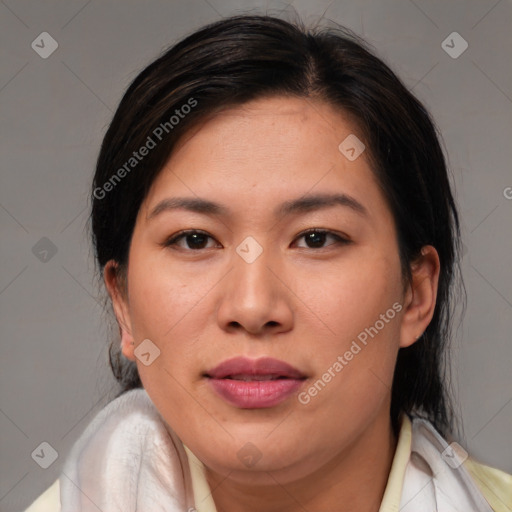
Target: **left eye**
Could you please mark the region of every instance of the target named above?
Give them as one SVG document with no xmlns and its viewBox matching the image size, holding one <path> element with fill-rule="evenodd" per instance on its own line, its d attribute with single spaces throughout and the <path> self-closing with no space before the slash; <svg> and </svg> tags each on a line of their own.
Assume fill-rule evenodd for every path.
<svg viewBox="0 0 512 512">
<path fill-rule="evenodd" d="M 346 244 L 350 241 L 332 232 L 326 230 L 316 229 L 311 229 L 307 231 L 300 234 L 297 239 L 303 238 L 307 244 L 307 248 L 315 249 L 316 248 L 323 248 L 326 238 L 330 237 L 334 239 L 334 243 L 328 245 L 333 245 L 336 243 Z"/>
</svg>

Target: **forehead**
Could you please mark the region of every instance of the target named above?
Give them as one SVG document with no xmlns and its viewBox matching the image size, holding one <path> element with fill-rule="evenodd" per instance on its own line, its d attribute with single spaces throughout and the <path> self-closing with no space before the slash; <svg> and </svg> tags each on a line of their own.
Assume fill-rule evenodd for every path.
<svg viewBox="0 0 512 512">
<path fill-rule="evenodd" d="M 169 163 L 178 163 L 193 156 L 197 160 L 208 160 L 211 167 L 222 166 L 223 162 L 238 163 L 245 170 L 257 167 L 257 162 L 250 162 L 250 156 L 257 156 L 267 164 L 276 161 L 276 167 L 286 160 L 288 169 L 294 163 L 336 163 L 340 155 L 338 147 L 341 141 L 356 131 L 355 126 L 329 104 L 317 99 L 277 97 L 271 97 L 254 100 L 239 106 L 229 108 L 209 118 L 184 137 L 173 152 Z M 208 153 L 201 152 L 201 147 L 208 148 Z M 277 169 L 272 168 L 273 175 Z"/>
<path fill-rule="evenodd" d="M 351 162 L 338 147 L 348 137 L 360 136 L 354 124 L 330 105 L 317 99 L 273 97 L 255 100 L 239 106 L 227 109 L 202 122 L 182 138 L 153 184 L 144 205 L 149 208 L 169 195 L 213 198 L 224 203 L 243 206 L 245 210 L 274 208 L 275 204 L 309 193 L 324 193 L 341 192 L 353 196 L 366 197 L 375 202 L 382 198 L 364 152 Z"/>
</svg>

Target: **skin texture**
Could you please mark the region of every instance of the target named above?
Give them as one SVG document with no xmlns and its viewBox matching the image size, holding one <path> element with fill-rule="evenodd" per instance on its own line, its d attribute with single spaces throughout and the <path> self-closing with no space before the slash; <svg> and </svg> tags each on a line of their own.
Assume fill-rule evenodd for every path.
<svg viewBox="0 0 512 512">
<path fill-rule="evenodd" d="M 139 211 L 131 243 L 125 287 L 114 261 L 106 265 L 104 276 L 122 332 L 122 354 L 136 362 L 144 387 L 167 423 L 206 466 L 206 473 L 218 511 L 314 511 L 337 510 L 378 511 L 396 446 L 389 415 L 392 377 L 398 349 L 413 344 L 433 317 L 440 261 L 434 247 L 424 246 L 422 256 L 414 263 L 412 283 L 403 286 L 395 227 L 391 213 L 364 154 L 350 162 L 337 147 L 356 128 L 340 113 L 321 100 L 277 97 L 259 99 L 213 116 L 183 138 L 154 183 Z M 287 362 L 308 376 L 300 391 L 310 388 L 349 348 L 360 332 L 374 324 L 396 302 L 403 307 L 321 391 L 304 405 L 294 395 L 278 406 L 261 409 L 238 409 L 215 394 L 203 374 L 224 360 L 240 355 L 255 359 L 267 355 Z M 310 193 L 346 193 L 365 206 L 367 216 L 340 205 L 278 218 L 273 213 L 275 206 Z M 227 206 L 232 213 L 220 217 L 183 210 L 165 211 L 151 217 L 150 213 L 161 200 L 178 196 L 209 199 Z M 146 338 L 160 348 L 161 355 L 148 367 L 134 357 L 134 349 Z M 322 228 L 351 240 L 345 245 L 329 235 L 315 246 L 297 235 L 309 228 Z M 252 264 L 242 259 L 235 249 L 250 235 L 264 250 Z M 177 246 L 164 246 L 167 238 L 185 228 L 208 232 L 203 245 L 183 237 Z M 250 441 L 262 457 L 252 468 L 244 465 L 237 453 Z"/>
</svg>

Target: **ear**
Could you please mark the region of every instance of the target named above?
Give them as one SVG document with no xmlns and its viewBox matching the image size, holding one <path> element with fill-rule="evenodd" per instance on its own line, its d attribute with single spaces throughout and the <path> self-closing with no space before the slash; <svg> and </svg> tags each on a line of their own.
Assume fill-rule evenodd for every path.
<svg viewBox="0 0 512 512">
<path fill-rule="evenodd" d="M 402 348 L 410 346 L 419 339 L 426 329 L 433 317 L 436 303 L 440 266 L 440 262 L 438 254 L 435 248 L 431 245 L 427 245 L 422 248 L 420 256 L 412 263 L 411 268 L 412 278 L 410 284 L 408 284 L 404 300 L 404 314 L 402 318 L 400 341 L 400 347 Z"/>
<path fill-rule="evenodd" d="M 118 263 L 111 259 L 105 266 L 103 274 L 106 287 L 112 302 L 115 314 L 120 331 L 121 339 L 121 349 L 124 356 L 130 360 L 135 361 L 134 350 L 134 340 L 132 333 L 127 296 L 127 289 L 125 281 L 121 276 Z"/>
</svg>

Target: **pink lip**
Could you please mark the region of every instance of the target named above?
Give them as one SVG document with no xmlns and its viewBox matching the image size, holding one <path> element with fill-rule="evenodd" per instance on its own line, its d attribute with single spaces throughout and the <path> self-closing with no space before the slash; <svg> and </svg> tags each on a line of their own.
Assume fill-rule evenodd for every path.
<svg viewBox="0 0 512 512">
<path fill-rule="evenodd" d="M 240 408 L 263 408 L 275 406 L 282 402 L 299 388 L 306 377 L 298 370 L 285 362 L 270 358 L 262 358 L 254 360 L 243 357 L 237 357 L 225 361 L 206 373 L 209 382 L 216 393 L 230 404 Z M 255 380 L 259 378 L 269 377 L 264 380 Z M 236 380 L 243 378 L 247 380 Z"/>
</svg>

